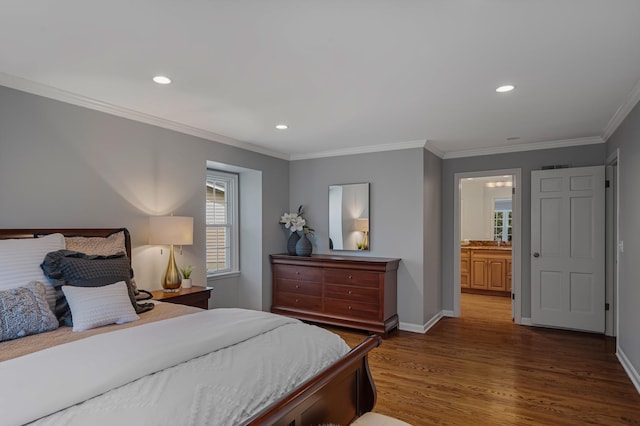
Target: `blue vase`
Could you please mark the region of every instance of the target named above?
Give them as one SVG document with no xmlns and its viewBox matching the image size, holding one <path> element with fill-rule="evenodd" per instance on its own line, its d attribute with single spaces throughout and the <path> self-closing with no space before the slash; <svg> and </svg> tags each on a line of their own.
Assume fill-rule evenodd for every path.
<svg viewBox="0 0 640 426">
<path fill-rule="evenodd" d="M 296 247 L 297 243 L 300 239 L 300 237 L 297 232 L 292 232 L 287 242 L 287 253 L 290 255 L 295 256 L 296 254 Z"/>
<path fill-rule="evenodd" d="M 295 247 L 295 251 L 297 256 L 310 256 L 312 252 L 312 245 L 307 236 L 304 232 L 298 241 Z"/>
</svg>

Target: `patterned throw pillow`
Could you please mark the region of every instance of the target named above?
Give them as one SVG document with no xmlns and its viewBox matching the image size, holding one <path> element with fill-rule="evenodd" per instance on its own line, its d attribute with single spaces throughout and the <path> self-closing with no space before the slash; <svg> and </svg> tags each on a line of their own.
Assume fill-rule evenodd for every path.
<svg viewBox="0 0 640 426">
<path fill-rule="evenodd" d="M 123 254 L 108 256 L 90 256 L 83 253 L 65 250 L 59 250 L 47 254 L 41 266 L 48 277 L 52 279 L 57 295 L 55 314 L 62 324 L 73 326 L 72 315 L 61 287 L 67 285 L 81 287 L 100 287 L 122 281 L 127 285 L 131 303 L 137 314 L 152 309 L 154 305 L 150 303 L 140 304 L 136 302 L 131 280 L 132 275 L 128 257 Z"/>
<path fill-rule="evenodd" d="M 0 341 L 9 340 L 40 333 L 58 328 L 58 320 L 51 311 L 45 297 L 45 285 L 39 282 L 31 282 L 25 286 L 2 291 L 0 291 Z"/>
<path fill-rule="evenodd" d="M 113 233 L 105 237 L 91 237 L 77 236 L 65 237 L 66 249 L 69 250 L 83 253 L 89 255 L 107 256 L 122 253 L 126 254 L 125 235 L 125 231 L 121 230 Z"/>
<path fill-rule="evenodd" d="M 65 240 L 62 234 L 57 233 L 47 235 L 40 238 L 31 238 L 0 240 L 0 290 L 4 290 L 14 288 L 21 287 L 33 281 L 39 281 L 46 285 L 47 292 L 47 300 L 52 310 L 55 309 L 56 294 L 53 287 L 40 267 L 40 264 L 48 252 L 59 250 L 65 248 Z"/>
<path fill-rule="evenodd" d="M 111 324 L 121 324 L 138 320 L 139 318 L 131 304 L 128 293 L 127 285 L 123 280 L 116 283 L 100 287 L 85 287 L 63 286 L 62 289 L 70 307 L 73 318 L 73 331 L 82 331 Z"/>
</svg>

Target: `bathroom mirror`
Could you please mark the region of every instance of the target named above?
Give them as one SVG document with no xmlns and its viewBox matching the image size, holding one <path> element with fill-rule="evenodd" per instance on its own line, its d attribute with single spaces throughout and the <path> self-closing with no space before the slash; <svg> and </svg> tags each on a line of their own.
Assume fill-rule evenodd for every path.
<svg viewBox="0 0 640 426">
<path fill-rule="evenodd" d="M 370 243 L 369 202 L 369 183 L 334 185 L 329 186 L 329 245 L 331 250 L 369 250 Z"/>
</svg>

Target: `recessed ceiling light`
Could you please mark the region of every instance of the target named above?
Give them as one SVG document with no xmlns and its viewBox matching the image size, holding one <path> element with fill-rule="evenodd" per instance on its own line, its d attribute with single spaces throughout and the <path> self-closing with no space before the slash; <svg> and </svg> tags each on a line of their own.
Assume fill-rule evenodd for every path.
<svg viewBox="0 0 640 426">
<path fill-rule="evenodd" d="M 496 90 L 496 92 L 503 93 L 511 91 L 515 89 L 515 86 L 513 85 L 505 85 L 498 87 Z"/>
<path fill-rule="evenodd" d="M 276 129 L 280 130 L 284 130 L 288 129 L 288 125 L 284 124 L 279 124 L 275 126 L 276 128 Z"/>
<path fill-rule="evenodd" d="M 159 84 L 166 85 L 171 83 L 171 79 L 165 76 L 159 75 L 154 77 L 153 76 L 153 81 Z"/>
</svg>

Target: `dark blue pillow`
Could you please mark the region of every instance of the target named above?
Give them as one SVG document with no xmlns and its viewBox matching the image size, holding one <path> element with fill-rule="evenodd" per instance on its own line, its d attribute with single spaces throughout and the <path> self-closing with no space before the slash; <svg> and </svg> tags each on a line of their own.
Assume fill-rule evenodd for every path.
<svg viewBox="0 0 640 426">
<path fill-rule="evenodd" d="M 45 274 L 51 279 L 56 292 L 56 305 L 55 314 L 61 324 L 72 326 L 71 312 L 61 287 L 65 285 L 84 287 L 99 287 L 112 284 L 123 280 L 127 285 L 132 304 L 138 314 L 153 309 L 154 305 L 150 303 L 140 304 L 136 302 L 134 290 L 131 282 L 132 274 L 129 260 L 125 253 L 108 256 L 93 256 L 78 252 L 66 250 L 58 250 L 47 254 L 41 266 Z"/>
</svg>

